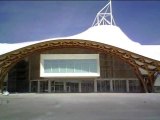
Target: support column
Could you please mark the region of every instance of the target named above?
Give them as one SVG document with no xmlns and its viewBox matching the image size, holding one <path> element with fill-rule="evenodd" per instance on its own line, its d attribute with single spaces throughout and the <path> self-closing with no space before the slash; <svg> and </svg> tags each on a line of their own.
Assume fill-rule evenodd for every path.
<svg viewBox="0 0 160 120">
<path fill-rule="evenodd" d="M 147 85 L 146 85 L 145 81 L 140 72 L 138 68 L 135 67 L 135 73 L 137 77 L 140 81 L 141 82 L 141 86 L 144 92 L 147 93 L 148 93 Z"/>
<path fill-rule="evenodd" d="M 111 79 L 110 82 L 110 92 L 113 92 L 113 83 Z"/>
<path fill-rule="evenodd" d="M 2 81 L 0 81 L 0 93 L 2 93 Z"/>
<path fill-rule="evenodd" d="M 8 68 L 4 69 L 1 67 L 0 68 L 0 93 L 3 92 L 4 87 L 3 84 L 5 76 L 5 74 L 8 72 L 4 72 L 8 70 Z M 2 71 L 2 70 L 4 70 L 3 74 Z M 2 69 L 1 70 L 1 68 L 2 68 Z"/>
<path fill-rule="evenodd" d="M 154 83 L 156 78 L 154 76 L 155 73 L 153 72 L 149 72 L 148 77 L 148 91 L 151 92 L 149 93 L 154 92 Z"/>
<path fill-rule="evenodd" d="M 67 92 L 66 85 L 66 81 L 64 81 L 64 92 Z"/>
<path fill-rule="evenodd" d="M 38 88 L 37 92 L 40 93 L 40 81 L 38 79 Z"/>
<path fill-rule="evenodd" d="M 6 88 L 4 89 L 8 91 L 8 73 L 7 73 L 4 79 L 4 81 L 6 84 L 4 87 Z"/>
<path fill-rule="evenodd" d="M 126 91 L 129 92 L 129 80 L 126 80 Z"/>
<path fill-rule="evenodd" d="M 48 93 L 51 93 L 51 80 L 48 80 Z"/>
<path fill-rule="evenodd" d="M 33 81 L 29 81 L 29 91 L 31 94 L 31 82 Z"/>
<path fill-rule="evenodd" d="M 79 81 L 79 93 L 81 93 L 82 92 L 81 87 L 81 81 Z"/>
<path fill-rule="evenodd" d="M 94 92 L 97 92 L 97 80 L 95 78 L 94 83 Z"/>
</svg>

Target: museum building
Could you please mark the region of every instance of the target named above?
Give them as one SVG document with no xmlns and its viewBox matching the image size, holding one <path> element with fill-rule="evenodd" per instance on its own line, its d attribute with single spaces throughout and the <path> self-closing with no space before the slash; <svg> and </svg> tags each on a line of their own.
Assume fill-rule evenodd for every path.
<svg viewBox="0 0 160 120">
<path fill-rule="evenodd" d="M 11 93 L 33 92 L 34 93 L 81 93 L 104 92 L 119 92 L 123 93 L 152 92 L 160 92 L 160 45 L 142 45 L 139 43 L 133 41 L 125 35 L 121 29 L 116 25 L 112 15 L 112 6 L 110 0 L 107 5 L 98 12 L 96 16 L 92 26 L 87 30 L 79 34 L 73 36 L 49 39 L 44 40 L 12 44 L 0 44 L 0 89 L 9 91 Z"/>
</svg>

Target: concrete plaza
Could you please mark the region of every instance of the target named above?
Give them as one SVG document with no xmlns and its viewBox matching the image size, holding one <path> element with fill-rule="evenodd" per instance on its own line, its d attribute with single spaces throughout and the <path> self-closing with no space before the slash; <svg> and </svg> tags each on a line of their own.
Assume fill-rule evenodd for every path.
<svg viewBox="0 0 160 120">
<path fill-rule="evenodd" d="M 11 94 L 7 96 L 0 95 L 0 120 L 160 120 L 160 94 L 156 93 L 70 93 L 64 94 L 66 93 L 52 94 L 37 94 Z"/>
</svg>

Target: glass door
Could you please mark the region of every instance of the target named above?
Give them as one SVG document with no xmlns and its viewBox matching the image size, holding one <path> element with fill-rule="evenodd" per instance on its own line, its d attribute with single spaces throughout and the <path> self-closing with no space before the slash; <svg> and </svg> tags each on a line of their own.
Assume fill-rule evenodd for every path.
<svg viewBox="0 0 160 120">
<path fill-rule="evenodd" d="M 31 92 L 38 92 L 38 82 L 36 81 L 31 81 Z"/>
<path fill-rule="evenodd" d="M 134 92 L 132 93 L 136 92 L 140 92 L 140 88 L 139 81 L 137 80 L 129 80 L 129 92 Z"/>
<path fill-rule="evenodd" d="M 112 80 L 113 82 L 113 92 L 127 92 L 126 87 L 126 80 Z"/>
<path fill-rule="evenodd" d="M 94 81 L 82 81 L 81 86 L 81 91 L 85 93 L 90 92 L 94 92 Z"/>
<path fill-rule="evenodd" d="M 55 82 L 53 81 L 51 81 L 51 92 L 55 92 Z"/>
<path fill-rule="evenodd" d="M 40 81 L 40 92 L 48 92 L 48 81 Z"/>
<path fill-rule="evenodd" d="M 60 93 L 64 92 L 64 82 L 55 82 L 55 91 L 56 93 Z"/>
<path fill-rule="evenodd" d="M 102 80 L 104 81 L 98 80 L 97 83 L 97 92 L 110 92 L 110 81 L 108 80 Z"/>
<path fill-rule="evenodd" d="M 67 92 L 76 93 L 80 92 L 79 91 L 79 84 L 74 82 L 68 82 L 66 83 L 67 91 Z"/>
</svg>

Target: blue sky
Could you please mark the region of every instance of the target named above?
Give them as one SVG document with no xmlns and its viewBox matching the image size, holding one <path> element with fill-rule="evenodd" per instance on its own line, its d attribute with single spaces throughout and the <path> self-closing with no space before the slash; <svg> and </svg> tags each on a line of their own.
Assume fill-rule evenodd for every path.
<svg viewBox="0 0 160 120">
<path fill-rule="evenodd" d="M 46 39 L 50 38 L 68 36 L 72 35 L 77 34 L 86 30 L 91 26 L 98 11 L 107 4 L 107 0 L 102 1 L 75 1 L 70 1 L 11 1 L 0 1 L 0 43 L 13 43 L 30 41 Z M 114 18 L 116 23 L 122 30 L 125 34 L 133 40 L 142 44 L 160 44 L 160 2 L 158 1 L 137 1 L 139 0 L 133 1 L 120 1 L 112 1 L 112 5 Z"/>
</svg>

